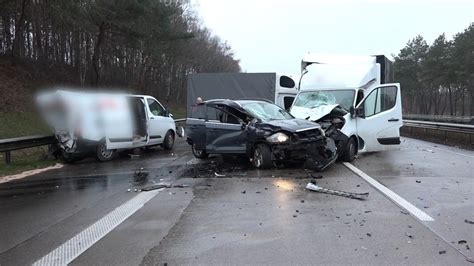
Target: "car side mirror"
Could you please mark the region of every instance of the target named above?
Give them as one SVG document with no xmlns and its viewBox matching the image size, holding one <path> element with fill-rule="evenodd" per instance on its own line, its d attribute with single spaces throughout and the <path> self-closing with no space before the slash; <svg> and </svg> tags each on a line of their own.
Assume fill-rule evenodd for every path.
<svg viewBox="0 0 474 266">
<path fill-rule="evenodd" d="M 245 122 L 241 121 L 240 120 L 241 129 L 244 130 L 246 129 L 247 125 Z"/>
</svg>

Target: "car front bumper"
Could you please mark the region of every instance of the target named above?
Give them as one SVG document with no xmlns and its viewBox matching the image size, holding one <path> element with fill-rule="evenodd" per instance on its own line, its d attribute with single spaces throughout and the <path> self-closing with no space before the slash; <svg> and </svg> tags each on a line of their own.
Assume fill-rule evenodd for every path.
<svg viewBox="0 0 474 266">
<path fill-rule="evenodd" d="M 330 138 L 324 138 L 316 140 L 301 140 L 284 144 L 272 144 L 272 156 L 274 161 L 279 162 L 305 163 L 305 168 L 319 171 L 323 170 L 336 161 L 337 157 L 337 149 L 334 141 Z"/>
</svg>

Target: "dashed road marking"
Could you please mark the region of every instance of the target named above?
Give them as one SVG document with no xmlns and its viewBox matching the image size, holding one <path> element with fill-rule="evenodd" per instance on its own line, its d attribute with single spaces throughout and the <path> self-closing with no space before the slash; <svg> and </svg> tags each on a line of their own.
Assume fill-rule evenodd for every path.
<svg viewBox="0 0 474 266">
<path fill-rule="evenodd" d="M 67 265 L 109 233 L 115 228 L 140 209 L 149 201 L 161 192 L 163 189 L 149 192 L 142 192 L 130 200 L 109 213 L 105 216 L 57 248 L 34 263 L 33 266 L 46 265 Z"/>
<path fill-rule="evenodd" d="M 426 222 L 431 222 L 435 220 L 430 216 L 412 204 L 401 197 L 397 194 L 381 184 L 377 181 L 353 165 L 349 163 L 343 163 L 346 167 L 359 176 L 375 188 L 387 197 L 392 201 L 410 213 L 414 216 L 421 221 Z"/>
</svg>

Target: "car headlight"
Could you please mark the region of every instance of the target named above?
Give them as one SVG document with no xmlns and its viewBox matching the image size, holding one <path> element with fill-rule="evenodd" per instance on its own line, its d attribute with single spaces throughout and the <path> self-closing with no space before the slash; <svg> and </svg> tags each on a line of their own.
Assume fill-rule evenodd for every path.
<svg viewBox="0 0 474 266">
<path fill-rule="evenodd" d="M 289 137 L 285 134 L 280 132 L 275 134 L 274 134 L 266 138 L 267 141 L 271 143 L 284 143 L 288 141 L 289 139 Z"/>
</svg>

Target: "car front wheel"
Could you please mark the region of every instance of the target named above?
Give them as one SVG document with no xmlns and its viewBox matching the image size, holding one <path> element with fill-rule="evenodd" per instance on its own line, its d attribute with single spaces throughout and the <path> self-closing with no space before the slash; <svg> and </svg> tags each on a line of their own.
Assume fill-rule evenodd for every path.
<svg viewBox="0 0 474 266">
<path fill-rule="evenodd" d="M 209 156 L 206 152 L 205 150 L 200 150 L 195 148 L 195 144 L 192 145 L 192 150 L 193 154 L 196 158 L 203 159 L 207 158 Z"/>
<path fill-rule="evenodd" d="M 255 147 L 253 155 L 253 163 L 256 168 L 261 169 L 267 169 L 272 167 L 273 165 L 271 155 L 271 150 L 269 146 L 264 144 L 260 144 Z"/>
</svg>

